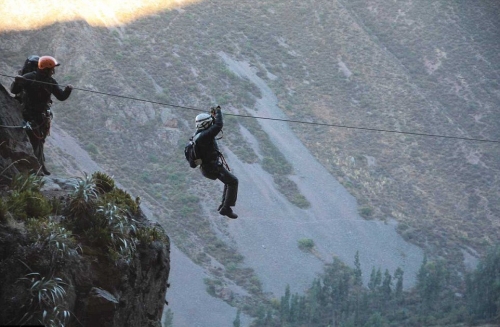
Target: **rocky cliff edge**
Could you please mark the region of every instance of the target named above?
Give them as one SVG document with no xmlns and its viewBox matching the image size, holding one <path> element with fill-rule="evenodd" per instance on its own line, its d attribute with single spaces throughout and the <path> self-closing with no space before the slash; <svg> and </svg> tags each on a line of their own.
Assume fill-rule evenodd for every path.
<svg viewBox="0 0 500 327">
<path fill-rule="evenodd" d="M 161 319 L 165 302 L 170 266 L 170 245 L 168 236 L 160 226 L 149 221 L 142 212 L 139 198 L 133 199 L 127 192 L 116 187 L 112 178 L 101 172 L 68 179 L 35 175 L 39 167 L 23 128 L 14 128 L 23 124 L 18 102 L 0 85 L 0 213 L 0 274 L 2 278 L 0 285 L 0 325 L 13 324 L 56 326 L 128 326 L 132 327 L 161 326 Z"/>
</svg>

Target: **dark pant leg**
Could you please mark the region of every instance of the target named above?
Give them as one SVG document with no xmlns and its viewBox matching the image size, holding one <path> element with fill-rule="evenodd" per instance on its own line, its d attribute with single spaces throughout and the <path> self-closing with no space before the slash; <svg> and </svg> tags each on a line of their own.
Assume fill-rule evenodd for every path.
<svg viewBox="0 0 500 327">
<path fill-rule="evenodd" d="M 41 166 L 44 166 L 45 159 L 44 154 L 44 146 L 45 140 L 49 132 L 50 128 L 50 119 L 46 116 L 35 110 L 24 110 L 23 113 L 23 117 L 25 121 L 30 122 L 32 129 L 27 129 L 26 132 L 32 146 L 34 154 L 38 161 Z"/>
<path fill-rule="evenodd" d="M 28 136 L 33 149 L 34 154 L 38 161 L 41 166 L 44 165 L 45 158 L 44 157 L 44 143 L 45 141 L 43 137 L 41 137 L 35 132 L 28 130 L 27 133 Z"/>
<path fill-rule="evenodd" d="M 222 207 L 228 207 L 235 206 L 237 198 L 238 188 L 238 178 L 228 171 L 224 166 L 220 165 L 218 168 L 218 174 L 217 178 L 224 183 L 224 190 L 222 200 Z"/>
</svg>

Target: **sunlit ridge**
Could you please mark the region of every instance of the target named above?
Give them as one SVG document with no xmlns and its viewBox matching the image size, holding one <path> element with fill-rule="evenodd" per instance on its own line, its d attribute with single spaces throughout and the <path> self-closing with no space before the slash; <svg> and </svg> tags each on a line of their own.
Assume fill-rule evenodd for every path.
<svg viewBox="0 0 500 327">
<path fill-rule="evenodd" d="M 0 0 L 0 32 L 38 29 L 59 22 L 65 22 L 79 20 L 83 20 L 92 26 L 99 26 L 108 27 L 119 26 L 140 18 L 170 9 L 178 8 L 201 1 L 202 0 L 88 0 L 84 1 L 80 0 Z"/>
</svg>

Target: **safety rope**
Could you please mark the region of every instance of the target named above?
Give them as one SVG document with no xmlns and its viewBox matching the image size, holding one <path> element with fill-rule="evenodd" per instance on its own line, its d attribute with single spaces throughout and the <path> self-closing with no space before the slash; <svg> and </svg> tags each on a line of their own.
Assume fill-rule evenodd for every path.
<svg viewBox="0 0 500 327">
<path fill-rule="evenodd" d="M 339 124 L 304 121 L 298 120 L 277 118 L 248 115 L 227 113 L 224 115 L 246 118 L 252 118 L 257 119 L 283 122 L 303 124 L 339 128 L 376 132 L 389 133 L 427 137 L 461 140 L 466 141 L 471 141 L 491 143 L 495 143 L 500 144 L 500 140 L 457 136 L 436 134 L 430 133 L 418 132 L 391 130 L 379 128 L 374 128 L 358 126 L 352 126 Z M 197 111 L 206 112 L 205 109 L 177 105 L 133 97 L 86 89 L 74 87 L 72 89 L 92 93 L 115 97 L 137 101 L 161 105 L 170 107 Z M 15 78 L 15 76 L 0 73 L 0 76 Z M 55 85 L 56 84 L 39 81 L 33 81 L 39 83 Z"/>
<path fill-rule="evenodd" d="M 46 137 L 50 135 L 50 127 L 51 119 L 49 118 L 45 118 L 43 123 L 37 126 L 32 126 L 30 122 L 28 121 L 24 121 L 23 120 L 22 125 L 18 126 L 0 125 L 0 128 L 25 129 L 30 130 L 35 137 L 40 140 L 42 140 L 46 138 Z M 43 132 L 41 132 L 42 127 L 46 126 L 47 124 L 47 133 L 45 137 L 43 134 Z"/>
<path fill-rule="evenodd" d="M 12 126 L 4 125 L 0 125 L 1 128 L 10 128 L 15 129 L 19 128 L 26 129 L 32 129 L 32 128 L 29 122 L 24 121 L 23 120 L 22 125 L 18 126 Z"/>
<path fill-rule="evenodd" d="M 26 128 L 23 126 L 12 126 L 0 125 L 1 128 L 10 128 L 14 129 L 21 128 Z"/>
</svg>

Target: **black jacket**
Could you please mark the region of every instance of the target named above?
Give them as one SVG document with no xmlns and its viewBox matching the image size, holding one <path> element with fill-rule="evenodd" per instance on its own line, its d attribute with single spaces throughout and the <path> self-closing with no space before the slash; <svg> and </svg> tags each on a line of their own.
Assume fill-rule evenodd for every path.
<svg viewBox="0 0 500 327">
<path fill-rule="evenodd" d="M 71 88 L 67 87 L 64 90 L 60 88 L 55 79 L 49 76 L 46 76 L 37 71 L 23 75 L 24 80 L 16 80 L 11 86 L 11 91 L 14 95 L 22 92 L 22 101 L 23 113 L 40 114 L 46 110 L 49 109 L 52 102 L 51 97 L 52 93 L 58 100 L 62 101 L 66 100 L 71 94 Z M 42 83 L 38 83 L 34 81 L 44 82 Z"/>
<path fill-rule="evenodd" d="M 223 125 L 223 117 L 220 109 L 217 109 L 215 115 L 215 120 L 213 124 L 208 128 L 203 130 L 198 130 L 195 134 L 196 148 L 198 156 L 202 159 L 202 167 L 210 168 L 206 166 L 212 166 L 212 167 L 217 165 L 220 153 L 218 145 L 216 139 L 216 137 L 222 129 Z"/>
</svg>

